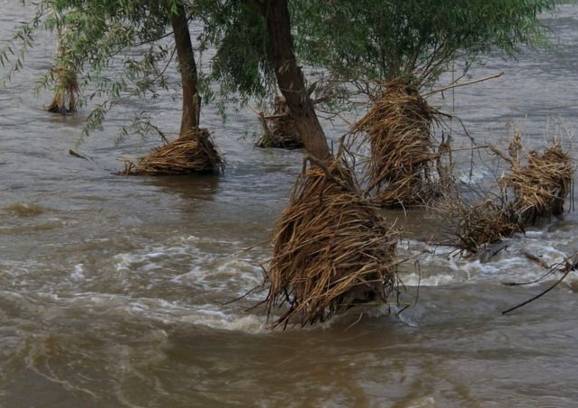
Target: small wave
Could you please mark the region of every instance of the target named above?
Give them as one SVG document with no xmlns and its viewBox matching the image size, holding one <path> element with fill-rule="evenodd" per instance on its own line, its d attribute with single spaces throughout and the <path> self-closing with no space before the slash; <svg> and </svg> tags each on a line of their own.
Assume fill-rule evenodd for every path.
<svg viewBox="0 0 578 408">
<path fill-rule="evenodd" d="M 225 308 L 221 305 L 211 304 L 194 305 L 160 299 L 140 298 L 132 298 L 126 295 L 116 294 L 83 293 L 69 298 L 64 298 L 46 294 L 51 301 L 57 301 L 75 309 L 89 310 L 95 312 L 98 316 L 107 315 L 113 319 L 117 317 L 122 319 L 128 317 L 156 321 L 166 324 L 190 324 L 219 330 L 238 331 L 254 334 L 266 331 L 266 321 L 265 317 Z"/>
<path fill-rule="evenodd" d="M 488 260 L 483 261 L 477 258 L 466 258 L 454 253 L 455 248 L 445 246 L 433 247 L 424 242 L 409 240 L 400 245 L 401 254 L 409 258 L 417 260 L 419 264 L 419 269 L 408 262 L 404 267 L 401 276 L 404 283 L 409 286 L 421 285 L 426 286 L 444 286 L 459 283 L 474 283 L 482 281 L 489 282 L 493 281 L 498 284 L 505 281 L 521 282 L 534 280 L 542 276 L 547 270 L 525 254 L 530 254 L 542 260 L 544 265 L 553 265 L 563 261 L 566 257 L 574 253 L 565 249 L 573 247 L 572 238 L 561 236 L 557 232 L 551 233 L 543 231 L 533 231 L 525 236 L 521 235 L 505 241 L 505 250 Z"/>
<path fill-rule="evenodd" d="M 119 254 L 114 257 L 114 267 L 117 272 L 131 272 L 124 275 L 126 279 L 145 279 L 150 276 L 150 282 L 159 281 L 167 281 L 173 284 L 201 289 L 208 291 L 227 292 L 229 296 L 233 294 L 240 295 L 245 293 L 262 282 L 262 273 L 259 266 L 261 259 L 246 255 L 242 256 L 233 250 L 241 243 L 221 241 L 200 240 L 195 237 L 188 237 L 172 245 L 167 245 L 147 247 L 137 251 Z"/>
<path fill-rule="evenodd" d="M 46 210 L 46 209 L 36 204 L 30 203 L 23 203 L 17 202 L 19 203 L 14 203 L 4 208 L 6 212 L 14 216 L 21 217 L 34 217 L 43 214 Z"/>
</svg>

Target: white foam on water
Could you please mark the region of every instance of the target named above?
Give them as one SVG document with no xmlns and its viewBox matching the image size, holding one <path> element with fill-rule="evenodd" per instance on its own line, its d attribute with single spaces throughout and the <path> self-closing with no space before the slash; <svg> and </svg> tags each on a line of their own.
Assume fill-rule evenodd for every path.
<svg viewBox="0 0 578 408">
<path fill-rule="evenodd" d="M 209 304 L 197 305 L 187 305 L 180 303 L 175 303 L 160 299 L 155 299 L 143 301 L 144 300 L 131 301 L 129 308 L 132 314 L 137 315 L 149 319 L 161 320 L 164 323 L 174 324 L 174 323 L 198 325 L 220 330 L 239 331 L 255 334 L 260 333 L 265 331 L 265 323 L 264 319 L 255 315 L 245 314 L 239 314 L 234 311 L 224 309 L 222 305 Z"/>
<path fill-rule="evenodd" d="M 408 401 L 403 405 L 407 408 L 436 408 L 436 403 L 434 397 L 428 396 L 429 397 L 424 397 L 413 399 L 409 401 Z"/>
<path fill-rule="evenodd" d="M 402 276 L 403 283 L 407 286 L 423 286 L 427 287 L 444 286 L 460 281 L 456 277 L 456 275 L 450 274 L 443 274 L 433 275 L 425 278 L 416 273 L 405 275 Z"/>
<path fill-rule="evenodd" d="M 407 262 L 402 268 L 401 278 L 406 285 L 411 286 L 419 285 L 426 286 L 444 286 L 454 284 L 484 282 L 521 282 L 532 281 L 544 275 L 547 269 L 538 263 L 530 259 L 526 254 L 530 254 L 539 258 L 547 265 L 553 265 L 561 262 L 576 251 L 569 252 L 567 248 L 572 248 L 575 238 L 571 236 L 566 236 L 558 231 L 551 232 L 534 230 L 525 235 L 518 235 L 505 241 L 505 249 L 486 261 L 474 258 L 465 258 L 455 252 L 455 248 L 446 246 L 434 247 L 420 241 L 409 240 L 399 243 L 400 257 L 406 256 L 419 262 L 420 268 L 413 267 L 412 262 Z"/>
<path fill-rule="evenodd" d="M 171 244 L 162 246 L 146 247 L 136 251 L 119 254 L 114 257 L 114 266 L 115 270 L 124 274 L 124 279 L 136 279 L 145 280 L 149 276 L 152 283 L 169 281 L 173 284 L 196 288 L 208 291 L 216 291 L 239 295 L 245 293 L 262 282 L 262 272 L 259 266 L 262 260 L 249 257 L 240 250 L 241 242 L 208 239 L 188 236 Z"/>
<path fill-rule="evenodd" d="M 192 314 L 181 320 L 181 322 L 188 322 L 196 325 L 200 325 L 220 330 L 235 331 L 239 331 L 252 334 L 257 334 L 267 332 L 265 320 L 255 315 L 249 315 L 241 316 L 229 315 L 219 310 L 211 310 L 209 305 L 208 308 L 200 309 L 196 310 L 194 314 Z"/>
<path fill-rule="evenodd" d="M 236 288 L 238 295 L 242 294 L 256 286 L 262 283 L 261 270 L 248 260 L 231 258 L 226 259 L 214 260 L 208 265 L 193 265 L 191 271 L 172 277 L 171 281 L 176 284 L 188 286 L 200 286 L 209 289 L 218 289 L 223 290 Z"/>
<path fill-rule="evenodd" d="M 476 185 L 492 176 L 489 170 L 482 168 L 478 167 L 472 171 L 471 178 L 469 173 L 460 175 L 458 178 L 458 181 L 464 184 L 469 185 Z"/>
<path fill-rule="evenodd" d="M 70 275 L 70 279 L 73 281 L 78 281 L 76 282 L 82 281 L 86 279 L 86 277 L 84 273 L 84 265 L 82 264 L 78 264 L 74 266 L 74 270 Z"/>
</svg>

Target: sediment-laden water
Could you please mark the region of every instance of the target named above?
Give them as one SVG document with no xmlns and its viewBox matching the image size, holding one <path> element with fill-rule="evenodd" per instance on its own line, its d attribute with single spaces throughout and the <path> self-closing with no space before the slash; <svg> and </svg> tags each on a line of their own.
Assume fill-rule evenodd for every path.
<svg viewBox="0 0 578 408">
<path fill-rule="evenodd" d="M 578 403 L 578 313 L 578 296 L 570 280 L 540 300 L 507 317 L 499 312 L 541 291 L 548 284 L 511 288 L 500 282 L 531 280 L 545 271 L 522 255 L 524 250 L 553 263 L 578 250 L 578 218 L 574 213 L 507 241 L 508 248 L 486 263 L 450 257 L 451 248 L 437 248 L 425 243 L 440 234 L 433 215 L 420 211 L 387 214 L 409 228 L 408 238 L 400 246 L 402 255 L 420 255 L 421 278 L 411 264 L 403 267 L 408 302 L 413 302 L 420 282 L 418 303 L 397 316 L 373 309 L 355 325 L 356 313 L 321 327 L 274 332 L 266 329 L 264 311 L 246 309 L 265 295 L 253 294 L 240 302 L 228 303 L 262 282 L 261 268 L 270 253 L 268 241 L 274 221 L 285 205 L 291 185 L 301 166 L 301 152 L 255 150 L 251 137 L 260 127 L 251 110 L 230 111 L 224 124 L 216 108 L 204 107 L 202 124 L 211 129 L 228 162 L 226 174 L 218 178 L 172 177 L 158 178 L 115 176 L 120 156 L 141 154 L 159 143 L 154 138 L 117 141 L 118 128 L 137 111 L 151 111 L 155 124 L 169 132 L 177 132 L 180 103 L 168 94 L 151 101 L 124 101 L 113 112 L 104 128 L 75 148 L 87 110 L 76 116 L 58 117 L 41 110 L 50 101 L 49 93 L 33 94 L 35 80 L 50 66 L 54 46 L 51 36 L 43 36 L 27 58 L 25 68 L 0 96 L 0 407 L 385 407 L 575 407 Z M 475 78 L 503 71 L 500 79 L 450 92 L 434 102 L 459 115 L 479 143 L 505 143 L 513 125 L 522 129 L 527 145 L 540 147 L 551 137 L 563 134 L 565 146 L 578 156 L 573 137 L 578 121 L 578 6 L 562 6 L 556 15 L 543 17 L 552 31 L 552 45 L 546 50 L 525 50 L 516 62 L 492 56 L 471 73 Z M 7 38 L 15 24 L 29 14 L 17 0 L 0 0 L 0 38 Z M 476 154 L 473 181 L 490 181 L 497 172 L 494 162 Z M 468 156 L 461 158 L 460 177 L 470 183 Z M 87 161 L 67 154 L 72 146 L 91 159 Z M 328 131 L 336 138 L 346 127 L 327 125 Z M 468 140 L 456 130 L 456 145 L 469 146 Z"/>
</svg>

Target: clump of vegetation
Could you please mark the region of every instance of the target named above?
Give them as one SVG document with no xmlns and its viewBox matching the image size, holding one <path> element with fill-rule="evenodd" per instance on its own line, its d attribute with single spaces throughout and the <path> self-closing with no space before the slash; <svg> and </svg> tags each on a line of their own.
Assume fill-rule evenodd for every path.
<svg viewBox="0 0 578 408">
<path fill-rule="evenodd" d="M 275 321 L 275 325 L 287 325 L 290 321 L 304 325 L 322 321 L 359 303 L 385 301 L 397 285 L 395 252 L 399 234 L 380 214 L 377 208 L 367 202 L 356 190 L 351 172 L 339 161 L 334 161 L 328 167 L 318 166 L 309 167 L 296 182 L 289 205 L 278 221 L 275 231 L 273 257 L 266 275 L 270 284 L 266 303 L 270 315 L 277 306 L 286 304 L 289 308 Z"/>
<path fill-rule="evenodd" d="M 541 218 L 552 215 L 559 216 L 564 213 L 564 204 L 570 192 L 574 173 L 574 168 L 572 160 L 568 153 L 564 151 L 559 141 L 555 141 L 542 152 L 531 151 L 527 154 L 526 163 L 523 163 L 521 158 L 522 146 L 520 137 L 518 133 L 509 147 L 509 161 L 511 168 L 508 174 L 504 175 L 500 181 L 500 185 L 503 190 L 509 191 L 513 197 L 513 204 L 520 219 L 526 224 L 533 224 Z"/>
<path fill-rule="evenodd" d="M 411 0 L 384 2 L 373 0 L 334 0 L 330 6 L 313 0 L 295 0 L 293 9 L 297 23 L 297 48 L 301 56 L 312 66 L 327 69 L 330 77 L 327 82 L 341 84 L 369 97 L 369 111 L 354 128 L 358 134 L 366 134 L 372 150 L 367 168 L 370 192 L 385 206 L 409 206 L 426 203 L 437 196 L 437 180 L 445 175 L 436 175 L 435 158 L 436 143 L 431 125 L 443 118 L 420 96 L 424 89 L 431 86 L 457 60 L 463 61 L 464 73 L 480 54 L 498 48 L 511 56 L 521 44 L 535 44 L 541 38 L 542 30 L 537 14 L 554 6 L 554 0 L 475 0 L 464 2 L 455 2 L 443 0 Z"/>
<path fill-rule="evenodd" d="M 274 106 L 274 111 L 272 115 L 265 115 L 259 112 L 259 116 L 263 129 L 263 133 L 255 145 L 261 148 L 273 148 L 296 149 L 303 148 L 304 144 L 296 126 L 295 121 L 287 105 L 285 98 L 281 96 L 276 96 Z"/>
<path fill-rule="evenodd" d="M 58 42 L 56 63 L 51 73 L 52 78 L 55 83 L 54 96 L 47 110 L 52 113 L 68 114 L 76 112 L 78 108 L 79 96 L 79 84 L 76 70 L 68 55 L 69 51 L 65 44 L 67 39 L 64 32 L 60 31 L 58 35 Z"/>
<path fill-rule="evenodd" d="M 476 253 L 488 245 L 499 241 L 518 232 L 522 232 L 542 219 L 551 216 L 561 216 L 564 211 L 564 205 L 571 191 L 571 186 L 574 174 L 574 166 L 568 153 L 563 150 L 559 141 L 555 141 L 542 152 L 530 151 L 523 160 L 523 147 L 520 133 L 516 133 L 509 146 L 507 155 L 492 145 L 491 150 L 509 164 L 510 168 L 498 181 L 500 195 L 494 198 L 486 198 L 481 202 L 471 204 L 459 197 L 451 197 L 441 205 L 442 212 L 452 221 L 451 234 L 455 236 L 457 246 L 469 253 Z"/>
<path fill-rule="evenodd" d="M 168 142 L 164 145 L 154 149 L 151 153 L 135 162 L 133 161 L 125 161 L 125 168 L 122 174 L 127 175 L 148 175 L 152 176 L 163 175 L 211 174 L 218 174 L 223 170 L 224 164 L 212 141 L 208 130 L 196 128 L 191 130 L 173 141 Z"/>
<path fill-rule="evenodd" d="M 419 94 L 415 88 L 408 86 L 404 81 L 393 81 L 385 84 L 383 93 L 374 101 L 370 110 L 354 127 L 354 132 L 366 134 L 371 148 L 367 171 L 368 175 L 368 192 L 377 191 L 374 198 L 380 205 L 389 207 L 422 204 L 428 202 L 435 193 L 436 180 L 434 180 L 438 155 L 434 150 L 433 144 L 432 125 L 436 118 L 437 113 Z"/>
<path fill-rule="evenodd" d="M 494 244 L 518 232 L 524 232 L 522 224 L 518 221 L 516 212 L 513 206 L 501 197 L 485 200 L 475 203 L 470 203 L 459 197 L 451 196 L 438 205 L 446 221 L 445 226 L 446 232 L 454 237 L 453 244 L 463 251 L 469 254 L 476 254 L 489 245 Z"/>
</svg>

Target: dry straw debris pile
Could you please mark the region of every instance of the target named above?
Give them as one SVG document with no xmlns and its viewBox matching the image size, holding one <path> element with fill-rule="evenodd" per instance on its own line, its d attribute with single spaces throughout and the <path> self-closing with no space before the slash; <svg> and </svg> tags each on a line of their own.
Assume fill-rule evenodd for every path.
<svg viewBox="0 0 578 408">
<path fill-rule="evenodd" d="M 570 192 L 574 173 L 574 169 L 571 157 L 563 150 L 559 141 L 555 141 L 541 153 L 534 151 L 529 151 L 525 164 L 521 161 L 522 149 L 521 138 L 518 132 L 509 147 L 509 162 L 512 170 L 500 180 L 500 186 L 505 190 L 510 192 L 513 197 L 513 204 L 521 221 L 525 224 L 534 224 L 539 218 L 552 215 L 557 216 L 562 215 L 564 211 L 564 203 Z"/>
<path fill-rule="evenodd" d="M 52 74 L 54 77 L 57 83 L 54 96 L 47 110 L 52 113 L 57 113 L 64 114 L 76 112 L 78 107 L 79 86 L 76 72 L 75 71 L 64 66 L 59 66 L 54 69 Z"/>
<path fill-rule="evenodd" d="M 440 113 L 432 108 L 416 89 L 403 80 L 395 80 L 385 84 L 383 92 L 380 97 L 374 100 L 371 109 L 354 127 L 353 134 L 364 134 L 368 138 L 371 150 L 368 166 L 368 192 L 375 192 L 375 200 L 379 205 L 387 207 L 409 206 L 427 203 L 439 193 L 440 174 L 436 175 L 436 165 L 440 156 L 435 150 L 432 132 L 432 128 Z"/>
<path fill-rule="evenodd" d="M 516 133 L 506 154 L 491 145 L 490 150 L 508 163 L 510 168 L 498 181 L 500 192 L 495 198 L 487 198 L 478 203 L 471 204 L 459 197 L 453 197 L 445 201 L 441 211 L 454 221 L 451 232 L 457 239 L 458 247 L 470 253 L 477 253 L 486 246 L 518 232 L 524 232 L 526 228 L 549 216 L 561 216 L 564 211 L 564 205 L 571 191 L 574 169 L 572 159 L 563 149 L 559 141 L 555 141 L 542 152 L 530 151 L 523 161 L 523 147 L 520 134 Z"/>
<path fill-rule="evenodd" d="M 304 144 L 296 126 L 295 121 L 288 107 L 284 97 L 278 95 L 275 99 L 275 109 L 273 115 L 267 116 L 259 112 L 259 116 L 263 129 L 263 133 L 256 145 L 261 148 L 275 148 L 294 149 L 303 148 Z"/>
<path fill-rule="evenodd" d="M 78 78 L 75 65 L 71 60 L 71 51 L 65 46 L 66 40 L 66 36 L 71 34 L 65 29 L 60 29 L 58 36 L 57 58 L 55 66 L 51 69 L 51 79 L 56 83 L 54 96 L 47 110 L 52 113 L 57 113 L 64 114 L 76 112 L 78 107 L 79 87 Z"/>
<path fill-rule="evenodd" d="M 54 75 L 57 78 L 58 84 L 54 92 L 54 96 L 51 103 L 48 106 L 47 111 L 53 113 L 61 113 L 63 114 L 76 112 L 78 108 L 78 99 L 79 91 L 78 80 L 75 72 L 62 67 L 55 69 Z"/>
<path fill-rule="evenodd" d="M 523 232 L 523 226 L 518 222 L 514 207 L 499 195 L 493 199 L 489 198 L 477 203 L 468 203 L 460 197 L 451 196 L 446 200 L 442 201 L 439 205 L 442 213 L 447 220 L 447 233 L 455 238 L 453 243 L 459 248 L 469 254 L 475 254 L 488 245 L 496 243 L 518 232 Z"/>
<path fill-rule="evenodd" d="M 187 132 L 175 140 L 153 150 L 146 156 L 135 162 L 129 160 L 125 161 L 125 168 L 122 174 L 127 175 L 177 175 L 198 174 L 217 173 L 221 172 L 224 166 L 224 162 L 215 147 L 214 143 L 208 130 L 204 129 L 196 128 Z"/>
<path fill-rule="evenodd" d="M 385 301 L 397 285 L 395 252 L 399 234 L 380 214 L 377 208 L 368 203 L 358 192 L 349 169 L 337 160 L 328 168 L 320 164 L 308 168 L 296 182 L 289 206 L 283 213 L 276 227 L 273 256 L 267 275 L 270 290 L 265 301 L 269 317 L 276 307 L 286 305 L 287 309 L 273 324 L 286 327 L 289 322 L 299 323 L 303 326 L 324 320 L 359 303 Z"/>
</svg>

